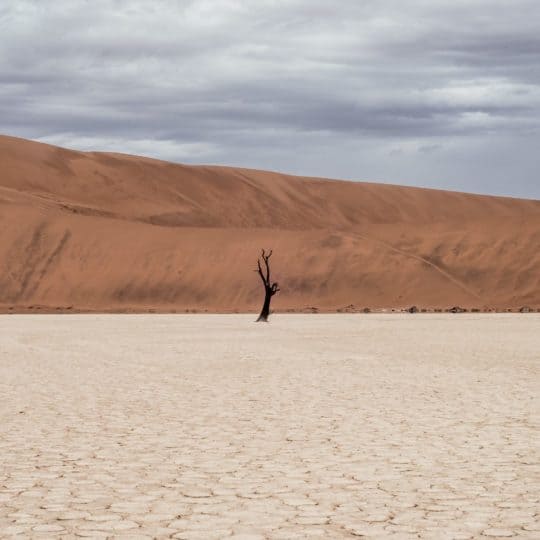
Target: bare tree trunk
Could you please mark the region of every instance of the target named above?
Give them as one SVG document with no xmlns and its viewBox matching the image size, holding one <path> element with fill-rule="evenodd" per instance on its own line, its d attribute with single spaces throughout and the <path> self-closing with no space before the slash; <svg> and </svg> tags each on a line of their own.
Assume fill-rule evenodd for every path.
<svg viewBox="0 0 540 540">
<path fill-rule="evenodd" d="M 270 303 L 272 295 L 271 290 L 267 289 L 266 287 L 265 293 L 265 297 L 262 309 L 258 318 L 256 322 L 267 322 L 270 312 Z"/>
<path fill-rule="evenodd" d="M 265 273 L 262 269 L 260 259 L 256 262 L 258 266 L 257 270 L 265 288 L 265 296 L 263 306 L 259 316 L 256 322 L 267 322 L 270 314 L 270 304 L 272 296 L 276 294 L 280 290 L 277 283 L 275 282 L 271 284 L 270 277 L 270 269 L 269 260 L 272 254 L 272 249 L 267 254 L 263 248 L 262 253 L 262 259 L 265 266 Z"/>
</svg>

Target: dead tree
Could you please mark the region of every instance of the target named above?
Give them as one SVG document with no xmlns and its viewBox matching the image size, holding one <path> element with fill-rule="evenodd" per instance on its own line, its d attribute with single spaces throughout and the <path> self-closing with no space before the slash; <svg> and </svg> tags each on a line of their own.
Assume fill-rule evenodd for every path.
<svg viewBox="0 0 540 540">
<path fill-rule="evenodd" d="M 256 322 L 267 322 L 270 312 L 270 304 L 272 296 L 276 294 L 280 290 L 277 282 L 271 283 L 270 274 L 270 269 L 269 260 L 272 254 L 272 249 L 267 254 L 263 248 L 262 253 L 262 261 L 265 267 L 264 272 L 261 263 L 261 258 L 258 258 L 257 263 L 257 271 L 263 283 L 265 291 L 265 296 L 263 306 L 260 314 Z"/>
</svg>

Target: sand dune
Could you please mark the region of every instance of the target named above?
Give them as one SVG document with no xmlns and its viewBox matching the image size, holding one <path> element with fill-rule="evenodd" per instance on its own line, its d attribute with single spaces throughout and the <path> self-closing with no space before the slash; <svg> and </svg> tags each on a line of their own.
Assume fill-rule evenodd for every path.
<svg viewBox="0 0 540 540">
<path fill-rule="evenodd" d="M 12 137 L 0 137 L 0 309 L 20 312 L 31 308 L 111 311 L 122 310 L 177 310 L 242 311 L 258 309 L 261 299 L 260 283 L 253 269 L 260 247 L 273 247 L 273 272 L 283 291 L 272 302 L 276 310 L 301 310 L 309 306 L 332 311 L 352 304 L 357 308 L 403 308 L 414 304 L 422 308 L 447 308 L 455 305 L 483 309 L 515 309 L 525 305 L 540 309 L 540 202 L 396 186 L 294 177 L 270 172 L 214 166 L 186 166 L 127 155 L 77 152 Z"/>
</svg>

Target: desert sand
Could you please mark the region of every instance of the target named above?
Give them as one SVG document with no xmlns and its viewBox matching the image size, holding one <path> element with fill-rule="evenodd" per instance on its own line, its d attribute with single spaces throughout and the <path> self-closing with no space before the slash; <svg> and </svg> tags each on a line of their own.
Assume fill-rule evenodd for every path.
<svg viewBox="0 0 540 540">
<path fill-rule="evenodd" d="M 0 537 L 71 538 L 178 538 L 185 539 L 406 538 L 455 539 L 513 537 L 533 540 L 540 537 L 540 407 L 538 389 L 540 361 L 540 315 L 335 315 L 276 315 L 270 324 L 255 324 L 250 315 L 68 315 L 0 317 Z"/>
<path fill-rule="evenodd" d="M 273 273 L 282 290 L 273 300 L 273 308 L 280 311 L 316 308 L 320 310 L 400 308 L 449 308 L 453 306 L 482 309 L 540 308 L 540 202 L 385 185 L 304 178 L 253 170 L 212 166 L 186 166 L 127 155 L 73 151 L 6 136 L 0 138 L 0 311 L 205 311 L 251 311 L 259 309 L 263 294 L 254 268 L 260 248 L 274 248 Z"/>
</svg>

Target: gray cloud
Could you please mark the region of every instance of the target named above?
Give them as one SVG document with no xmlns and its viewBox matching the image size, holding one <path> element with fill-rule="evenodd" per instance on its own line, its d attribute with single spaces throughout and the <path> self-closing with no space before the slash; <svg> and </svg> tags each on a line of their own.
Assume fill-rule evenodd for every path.
<svg viewBox="0 0 540 540">
<path fill-rule="evenodd" d="M 186 162 L 208 162 L 273 169 L 300 174 L 359 179 L 540 198 L 537 151 L 540 129 L 540 5 L 536 0 L 343 0 L 335 5 L 325 0 L 147 0 L 59 0 L 54 3 L 25 0 L 5 0 L 0 7 L 0 131 L 75 148 L 121 151 Z"/>
</svg>

